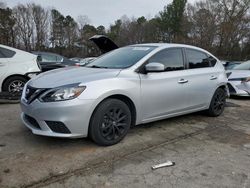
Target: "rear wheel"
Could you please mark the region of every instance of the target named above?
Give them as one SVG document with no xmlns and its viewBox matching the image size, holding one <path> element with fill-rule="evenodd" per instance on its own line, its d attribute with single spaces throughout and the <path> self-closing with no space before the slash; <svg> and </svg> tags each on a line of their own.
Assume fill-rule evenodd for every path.
<svg viewBox="0 0 250 188">
<path fill-rule="evenodd" d="M 218 116 L 222 114 L 224 110 L 226 102 L 226 94 L 224 89 L 220 88 L 218 88 L 215 92 L 211 101 L 208 111 L 207 110 L 208 115 L 213 117 Z"/>
<path fill-rule="evenodd" d="M 21 93 L 23 89 L 25 84 L 28 80 L 24 77 L 20 76 L 13 76 L 9 78 L 3 83 L 3 91 L 11 93 Z"/>
<path fill-rule="evenodd" d="M 126 135 L 130 127 L 131 123 L 131 113 L 129 108 L 123 101 L 116 99 L 107 99 L 100 104 L 95 111 L 92 116 L 90 124 L 89 136 L 91 137 L 93 141 L 99 145 L 106 146 L 113 145 L 121 141 Z"/>
</svg>

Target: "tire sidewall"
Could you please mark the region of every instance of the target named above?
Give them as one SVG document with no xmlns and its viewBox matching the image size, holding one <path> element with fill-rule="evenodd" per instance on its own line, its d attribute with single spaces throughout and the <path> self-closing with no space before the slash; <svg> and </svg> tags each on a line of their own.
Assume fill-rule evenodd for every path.
<svg viewBox="0 0 250 188">
<path fill-rule="evenodd" d="M 14 81 L 20 81 L 24 82 L 24 84 L 29 80 L 21 76 L 13 76 L 4 81 L 3 85 L 2 90 L 6 92 L 9 92 L 9 85 Z"/>
<path fill-rule="evenodd" d="M 224 110 L 226 101 L 226 96 L 225 91 L 221 88 L 217 88 L 213 96 L 210 104 L 209 108 L 208 112 L 209 110 L 209 115 L 212 116 L 218 116 L 222 114 Z M 222 110 L 220 112 L 216 113 L 213 108 L 213 103 L 214 105 L 216 95 L 220 92 L 224 94 L 224 104 Z"/>
<path fill-rule="evenodd" d="M 91 118 L 89 130 L 89 135 L 92 140 L 99 145 L 106 146 L 114 145 L 115 144 L 121 141 L 126 135 L 130 128 L 132 120 L 131 115 L 131 113 L 128 106 L 123 101 L 116 99 L 106 99 L 106 100 L 102 102 L 98 105 Z M 114 107 L 116 106 L 122 109 L 127 115 L 128 120 L 129 124 L 127 125 L 125 130 L 122 136 L 115 140 L 111 140 L 111 141 L 105 139 L 102 135 L 101 130 L 100 132 L 100 127 L 102 123 L 103 117 L 107 110 L 108 110 L 112 107 Z"/>
</svg>

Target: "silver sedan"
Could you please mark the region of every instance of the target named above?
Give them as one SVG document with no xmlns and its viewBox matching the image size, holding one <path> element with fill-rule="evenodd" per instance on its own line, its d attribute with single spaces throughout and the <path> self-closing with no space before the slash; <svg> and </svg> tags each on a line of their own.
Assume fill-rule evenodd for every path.
<svg viewBox="0 0 250 188">
<path fill-rule="evenodd" d="M 89 136 L 93 141 L 100 145 L 112 145 L 117 143 L 123 139 L 131 126 L 150 122 L 181 115 L 204 110 L 211 116 L 218 116 L 223 112 L 227 93 L 227 78 L 223 66 L 218 59 L 208 52 L 202 49 L 192 46 L 176 44 L 155 44 L 150 44 L 133 45 L 116 49 L 102 56 L 85 67 L 72 67 L 50 71 L 42 74 L 31 80 L 26 84 L 22 94 L 21 103 L 22 112 L 21 117 L 23 122 L 34 134 L 57 137 L 85 137 Z"/>
</svg>

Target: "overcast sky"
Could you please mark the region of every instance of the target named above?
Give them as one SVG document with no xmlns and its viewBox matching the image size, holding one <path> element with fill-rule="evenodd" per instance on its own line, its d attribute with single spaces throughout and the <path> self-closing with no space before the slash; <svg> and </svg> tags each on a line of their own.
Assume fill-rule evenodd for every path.
<svg viewBox="0 0 250 188">
<path fill-rule="evenodd" d="M 13 7 L 19 3 L 23 3 L 34 2 L 43 6 L 44 7 L 53 7 L 60 11 L 64 15 L 70 15 L 76 19 L 78 15 L 87 15 L 91 21 L 90 23 L 96 26 L 100 25 L 104 25 L 106 27 L 113 23 L 117 19 L 126 14 L 129 18 L 134 17 L 144 16 L 148 18 L 154 17 L 159 11 L 163 9 L 164 5 L 166 5 L 172 2 L 172 0 L 38 0 L 40 1 L 34 0 L 0 0 L 6 3 L 8 7 Z M 196 0 L 188 0 L 190 3 Z"/>
</svg>

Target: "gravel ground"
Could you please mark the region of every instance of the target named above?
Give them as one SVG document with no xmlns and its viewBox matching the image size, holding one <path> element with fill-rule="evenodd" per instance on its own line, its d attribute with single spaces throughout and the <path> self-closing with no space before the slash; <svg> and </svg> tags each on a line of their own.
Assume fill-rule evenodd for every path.
<svg viewBox="0 0 250 188">
<path fill-rule="evenodd" d="M 0 187 L 126 187 L 232 187 L 239 187 L 246 188 L 250 187 L 250 99 L 229 99 L 224 114 L 216 119 L 197 113 L 138 126 L 132 129 L 124 140 L 115 146 L 107 147 L 99 147 L 87 139 L 63 139 L 43 137 L 34 135 L 26 128 L 22 124 L 19 117 L 20 109 L 19 104 L 0 104 Z M 151 166 L 168 160 L 175 161 L 175 166 L 152 170 Z"/>
</svg>

